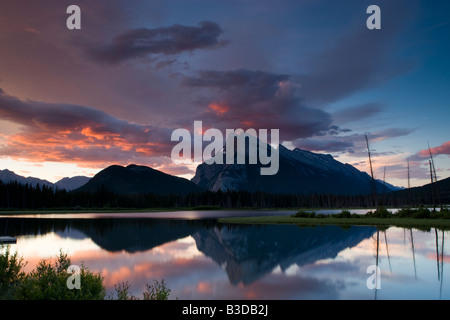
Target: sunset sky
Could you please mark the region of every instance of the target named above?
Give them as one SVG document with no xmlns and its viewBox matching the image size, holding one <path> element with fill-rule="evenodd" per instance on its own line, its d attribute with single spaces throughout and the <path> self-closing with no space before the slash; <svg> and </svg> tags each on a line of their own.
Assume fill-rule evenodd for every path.
<svg viewBox="0 0 450 320">
<path fill-rule="evenodd" d="M 196 164 L 174 165 L 169 157 L 175 142 L 170 141 L 172 131 L 177 128 L 193 129 L 193 120 L 202 120 L 204 126 L 222 130 L 239 128 L 280 129 L 280 142 L 287 147 L 331 154 L 338 160 L 368 172 L 367 153 L 364 134 L 370 139 L 376 177 L 382 179 L 385 166 L 387 182 L 400 186 L 407 186 L 406 162 L 410 158 L 412 186 L 429 183 L 428 158 L 428 142 L 433 152 L 438 179 L 450 177 L 450 1 L 302 0 L 125 0 L 19 0 L 0 2 L 0 169 L 9 169 L 21 175 L 38 177 L 54 182 L 65 176 L 92 175 L 111 164 L 127 165 L 133 163 L 150 166 L 168 173 L 190 178 L 194 175 Z M 74 3 L 81 8 L 81 30 L 68 30 L 66 8 Z M 374 3 L 381 8 L 381 30 L 368 30 L 366 8 Z"/>
</svg>

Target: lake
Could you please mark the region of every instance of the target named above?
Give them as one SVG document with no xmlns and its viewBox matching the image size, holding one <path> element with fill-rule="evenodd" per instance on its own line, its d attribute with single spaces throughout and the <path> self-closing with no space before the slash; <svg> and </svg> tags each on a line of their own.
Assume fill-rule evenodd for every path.
<svg viewBox="0 0 450 320">
<path fill-rule="evenodd" d="M 271 299 L 275 300 L 306 299 L 450 299 L 450 291 L 447 272 L 449 257 L 445 252 L 449 245 L 449 231 L 407 229 L 392 227 L 382 230 L 369 226 L 357 226 L 346 228 L 335 226 L 302 227 L 291 225 L 245 225 L 219 224 L 214 218 L 223 216 L 292 214 L 288 211 L 242 211 L 179 211 L 173 212 L 95 214 L 64 214 L 9 216 L 0 216 L 0 236 L 7 235 L 17 237 L 17 244 L 11 245 L 11 249 L 17 251 L 28 263 L 25 271 L 31 271 L 40 259 L 56 257 L 61 250 L 67 253 L 75 266 L 83 263 L 92 271 L 101 273 L 108 293 L 112 292 L 115 284 L 128 281 L 134 295 L 141 297 L 147 283 L 164 279 L 171 291 L 170 299 Z M 371 267 L 379 266 L 380 274 L 377 290 Z"/>
</svg>

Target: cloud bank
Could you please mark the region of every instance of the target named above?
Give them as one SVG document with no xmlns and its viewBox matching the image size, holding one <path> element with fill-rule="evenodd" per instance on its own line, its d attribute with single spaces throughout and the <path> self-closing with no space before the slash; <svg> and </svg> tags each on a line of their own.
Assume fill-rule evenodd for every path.
<svg viewBox="0 0 450 320">
<path fill-rule="evenodd" d="M 18 159 L 25 159 L 29 161 L 47 161 L 74 162 L 95 165 L 100 165 L 108 163 L 126 163 L 138 159 L 143 162 L 148 162 L 150 157 L 167 156 L 171 149 L 170 139 L 171 129 L 133 123 L 119 119 L 99 110 L 84 106 L 67 104 L 49 103 L 30 100 L 22 100 L 8 95 L 0 88 L 0 118 L 14 123 L 20 126 L 19 131 L 4 137 L 6 143 L 0 146 L 0 156 L 7 156 Z"/>
<path fill-rule="evenodd" d="M 222 35 L 223 31 L 218 24 L 210 21 L 204 21 L 195 26 L 186 26 L 177 24 L 169 27 L 162 27 L 150 29 L 144 28 L 132 29 L 124 32 L 113 39 L 111 43 L 98 46 L 90 49 L 90 54 L 95 60 L 114 64 L 133 59 L 145 57 L 151 55 L 173 55 L 200 49 L 213 49 L 224 45 L 228 42 L 217 39 Z"/>
</svg>

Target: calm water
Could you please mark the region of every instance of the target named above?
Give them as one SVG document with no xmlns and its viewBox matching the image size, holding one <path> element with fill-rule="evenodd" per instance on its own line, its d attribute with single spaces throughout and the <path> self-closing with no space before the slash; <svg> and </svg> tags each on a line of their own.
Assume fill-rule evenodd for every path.
<svg viewBox="0 0 450 320">
<path fill-rule="evenodd" d="M 128 281 L 134 294 L 139 297 L 145 289 L 145 284 L 164 279 L 172 291 L 170 298 L 186 299 L 450 299 L 450 292 L 448 268 L 449 257 L 446 253 L 448 246 L 449 232 L 432 229 L 424 231 L 390 227 L 386 230 L 362 226 L 343 229 L 336 226 L 301 227 L 288 225 L 248 226 L 218 224 L 215 220 L 198 218 L 209 218 L 218 212 L 180 212 L 162 216 L 172 219 L 161 219 L 161 213 L 55 215 L 0 218 L 0 235 L 16 236 L 18 243 L 11 246 L 28 261 L 27 270 L 31 270 L 41 258 L 54 258 L 61 249 L 69 254 L 74 265 L 83 263 L 93 271 L 103 274 L 105 287 L 110 293 L 117 283 Z M 367 288 L 367 279 L 373 274 L 366 272 L 368 267 L 378 263 L 381 273 L 379 290 Z M 220 212 L 220 215 L 238 215 L 243 213 L 233 212 Z M 253 214 L 273 214 L 273 212 L 254 212 Z"/>
</svg>

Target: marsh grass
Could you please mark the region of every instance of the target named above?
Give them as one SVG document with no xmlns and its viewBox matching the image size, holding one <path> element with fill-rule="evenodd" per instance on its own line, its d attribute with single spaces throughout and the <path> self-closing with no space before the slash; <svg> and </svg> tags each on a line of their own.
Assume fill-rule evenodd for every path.
<svg viewBox="0 0 450 320">
<path fill-rule="evenodd" d="M 221 218 L 219 222 L 224 223 L 257 224 L 293 224 L 305 226 L 326 225 L 339 225 L 343 226 L 360 225 L 387 226 L 409 227 L 422 228 L 430 228 L 434 227 L 442 229 L 450 229 L 450 213 L 448 209 L 444 209 L 439 212 L 432 211 L 426 208 L 410 209 L 408 208 L 400 210 L 394 214 L 385 208 L 379 208 L 378 210 L 370 211 L 363 215 L 351 213 L 349 210 L 343 210 L 337 214 L 317 214 L 316 212 L 300 211 L 290 216 L 272 216 L 250 217 L 243 217 Z"/>
</svg>

